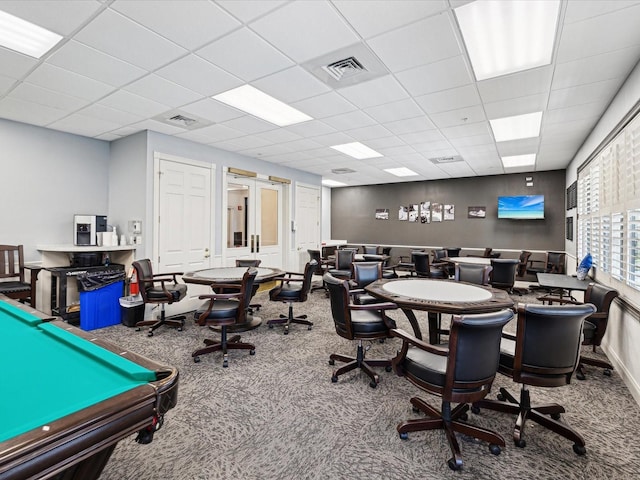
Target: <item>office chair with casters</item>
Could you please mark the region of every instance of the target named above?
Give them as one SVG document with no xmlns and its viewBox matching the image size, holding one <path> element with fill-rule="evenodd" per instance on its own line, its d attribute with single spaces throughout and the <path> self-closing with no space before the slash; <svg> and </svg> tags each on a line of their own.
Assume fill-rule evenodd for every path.
<svg viewBox="0 0 640 480">
<path fill-rule="evenodd" d="M 349 292 L 349 281 L 336 278 L 328 273 L 323 277 L 330 296 L 332 315 L 336 332 L 340 336 L 349 340 L 358 340 L 357 352 L 355 357 L 338 354 L 330 354 L 329 364 L 334 365 L 336 361 L 345 362 L 343 366 L 335 370 L 332 374 L 331 381 L 336 384 L 339 376 L 357 368 L 364 372 L 370 379 L 370 388 L 376 388 L 380 377 L 373 371 L 371 367 L 385 367 L 386 371 L 391 371 L 391 359 L 366 359 L 363 340 L 383 340 L 390 337 L 390 329 L 395 328 L 395 321 L 386 315 L 386 310 L 397 309 L 396 305 L 388 302 L 366 305 L 356 305 L 351 303 L 351 294 L 360 290 Z"/>
<path fill-rule="evenodd" d="M 461 248 L 459 247 L 447 247 L 443 248 L 447 251 L 447 256 L 450 257 L 459 257 L 460 255 Z"/>
<path fill-rule="evenodd" d="M 362 250 L 363 254 L 369 254 L 376 255 L 381 254 L 381 247 L 379 246 L 363 245 Z"/>
<path fill-rule="evenodd" d="M 337 278 L 344 279 L 350 279 L 352 274 L 352 264 L 354 261 L 355 255 L 355 251 L 351 249 L 340 249 L 335 251 L 335 263 L 332 269 L 330 267 L 328 273 Z"/>
<path fill-rule="evenodd" d="M 314 271 L 314 275 L 318 275 L 322 277 L 328 270 L 330 263 L 322 259 L 321 250 L 309 249 L 307 251 L 309 255 L 309 261 L 315 261 L 316 265 Z M 319 283 L 312 283 L 310 292 L 318 290 L 326 290 L 322 282 Z"/>
<path fill-rule="evenodd" d="M 566 270 L 565 266 L 566 260 L 566 254 L 563 252 L 548 251 L 545 255 L 544 260 L 529 260 L 529 265 L 526 269 L 526 273 L 536 276 L 537 273 L 548 273 L 565 274 Z"/>
<path fill-rule="evenodd" d="M 596 283 L 590 283 L 585 292 L 584 299 L 584 303 L 592 304 L 596 307 L 596 311 L 586 319 L 583 328 L 584 338 L 582 344 L 586 346 L 591 345 L 594 353 L 596 352 L 596 347 L 601 345 L 601 342 L 606 332 L 611 304 L 619 295 L 618 291 L 604 285 Z M 591 357 L 581 356 L 576 375 L 579 380 L 585 380 L 584 365 L 589 365 L 605 369 L 603 373 L 609 377 L 613 368 L 610 362 Z M 551 304 L 555 303 L 580 305 L 582 302 L 573 301 L 565 297 L 559 297 L 549 295 L 537 298 L 545 303 Z"/>
<path fill-rule="evenodd" d="M 493 267 L 489 265 L 468 264 L 462 263 L 456 263 L 454 277 L 455 281 L 459 281 L 481 285 L 489 285 L 489 280 Z"/>
<path fill-rule="evenodd" d="M 161 308 L 160 317 L 159 319 L 144 320 L 136 323 L 135 328 L 139 331 L 141 326 L 149 326 L 148 335 L 150 338 L 156 329 L 164 325 L 174 327 L 179 331 L 182 331 L 186 317 L 181 315 L 167 318 L 165 311 L 165 305 L 180 301 L 185 297 L 187 290 L 186 284 L 178 284 L 176 276 L 184 274 L 181 272 L 174 272 L 170 273 L 154 274 L 150 259 L 143 259 L 134 262 L 132 264 L 135 269 L 138 281 L 140 293 L 143 299 L 144 304 L 159 304 Z"/>
<path fill-rule="evenodd" d="M 200 356 L 214 352 L 221 351 L 223 356 L 223 367 L 228 367 L 228 349 L 249 350 L 250 355 L 255 355 L 255 345 L 249 343 L 241 342 L 241 335 L 235 335 L 227 339 L 227 327 L 236 323 L 243 323 L 248 313 L 252 290 L 257 272 L 256 268 L 249 267 L 244 274 L 240 285 L 236 284 L 216 284 L 216 288 L 224 289 L 222 291 L 234 293 L 216 293 L 198 296 L 201 300 L 208 300 L 203 306 L 195 312 L 194 317 L 197 323 L 202 326 L 207 325 L 211 328 L 220 328 L 220 340 L 204 339 L 205 347 L 196 350 L 191 354 L 195 363 L 200 363 Z"/>
<path fill-rule="evenodd" d="M 0 245 L 0 293 L 23 303 L 28 300 L 31 307 L 36 308 L 36 283 L 41 267 L 30 267 L 24 265 L 24 255 L 23 245 Z M 29 281 L 26 280 L 25 271 L 30 270 Z"/>
<path fill-rule="evenodd" d="M 363 291 L 364 287 L 377 280 L 382 278 L 383 271 L 381 262 L 354 262 L 352 266 L 353 270 L 352 280 L 350 282 L 350 290 L 361 290 L 364 292 L 353 295 L 353 302 L 358 305 L 364 305 L 376 303 L 382 303 L 379 299 Z"/>
<path fill-rule="evenodd" d="M 252 267 L 259 267 L 261 263 L 261 259 L 235 259 L 235 267 L 243 267 L 247 268 Z M 248 313 L 252 315 L 254 311 L 258 311 L 263 306 L 260 304 L 250 304 Z M 259 288 L 258 284 L 254 283 L 252 290 L 252 299 L 257 292 Z"/>
<path fill-rule="evenodd" d="M 532 405 L 528 386 L 545 387 L 561 387 L 569 384 L 572 376 L 577 367 L 584 320 L 597 309 L 591 304 L 577 305 L 557 305 L 521 304 L 518 309 L 516 335 L 503 334 L 500 349 L 500 358 L 498 371 L 521 384 L 519 401 L 504 388 L 500 388 L 497 401 L 484 399 L 474 404 L 472 411 L 476 414 L 483 408 L 517 415 L 513 437 L 514 445 L 525 448 L 524 431 L 526 423 L 529 419 L 574 442 L 573 449 L 576 454 L 583 456 L 586 452 L 584 438 L 566 423 L 560 421 L 560 414 L 566 411 L 560 404 Z"/>
<path fill-rule="evenodd" d="M 453 457 L 447 461 L 451 470 L 459 470 L 463 465 L 460 448 L 455 435 L 455 431 L 489 443 L 491 453 L 498 455 L 506 443 L 500 435 L 492 431 L 466 423 L 469 404 L 481 400 L 489 393 L 497 371 L 500 352 L 501 333 L 503 326 L 513 318 L 512 310 L 503 310 L 498 312 L 472 315 L 453 315 L 448 346 L 431 345 L 402 330 L 391 330 L 392 335 L 403 340 L 401 349 L 392 361 L 394 371 L 422 390 L 442 397 L 440 412 L 422 399 L 414 396 L 410 401 L 414 410 L 426 414 L 428 418 L 413 419 L 400 423 L 397 428 L 400 438 L 407 439 L 409 432 L 437 429 L 444 429 Z M 450 407 L 453 402 L 459 403 L 455 408 Z"/>
<path fill-rule="evenodd" d="M 505 290 L 509 293 L 513 293 L 513 289 L 515 282 L 516 271 L 519 263 L 518 259 L 490 259 L 492 270 L 489 283 L 492 287 Z"/>
<path fill-rule="evenodd" d="M 425 252 L 413 252 L 412 257 L 415 273 L 418 277 L 437 278 L 449 278 L 445 271 L 446 263 L 430 264 L 429 253 Z"/>
<path fill-rule="evenodd" d="M 268 327 L 272 329 L 275 324 L 284 324 L 284 334 L 287 335 L 291 324 L 294 323 L 308 325 L 308 330 L 312 329 L 313 323 L 307 319 L 307 315 L 293 316 L 293 302 L 306 302 L 310 292 L 312 277 L 316 269 L 317 264 L 315 261 L 311 261 L 306 264 L 304 273 L 285 272 L 284 277 L 275 278 L 275 281 L 281 283 L 269 291 L 270 301 L 288 302 L 288 315 L 281 315 L 276 319 L 267 320 Z"/>
<path fill-rule="evenodd" d="M 403 260 L 408 257 L 403 255 L 399 256 L 400 260 L 397 264 L 392 267 L 394 272 L 397 276 L 397 271 L 405 272 L 409 272 L 410 277 L 411 276 L 415 275 L 415 269 L 414 254 L 418 253 L 422 253 L 425 251 L 421 249 L 419 250 L 412 250 L 408 259 L 408 261 Z"/>
<path fill-rule="evenodd" d="M 388 264 L 389 260 L 388 255 L 386 256 L 382 254 L 377 255 L 369 254 L 363 254 L 363 262 L 377 262 L 381 263 L 382 267 L 382 278 L 390 279 L 391 278 L 398 278 L 397 274 L 395 273 L 393 269 L 388 268 Z M 361 263 L 360 261 L 355 263 Z"/>
</svg>

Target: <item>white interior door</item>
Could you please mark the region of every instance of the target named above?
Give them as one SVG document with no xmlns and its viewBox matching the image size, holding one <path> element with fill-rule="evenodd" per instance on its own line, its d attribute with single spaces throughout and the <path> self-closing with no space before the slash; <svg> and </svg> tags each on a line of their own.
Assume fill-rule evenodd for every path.
<svg viewBox="0 0 640 480">
<path fill-rule="evenodd" d="M 210 267 L 210 257 L 213 246 L 212 235 L 212 184 L 213 166 L 194 164 L 160 158 L 157 163 L 158 177 L 156 205 L 158 233 L 157 234 L 156 260 L 153 271 L 159 273 L 172 272 L 187 272 Z M 195 285 L 189 285 L 188 297 L 177 303 L 166 307 L 168 315 L 195 309 L 201 302 L 196 297 L 201 294 L 208 293 L 208 289 Z"/>
<path fill-rule="evenodd" d="M 259 259 L 263 261 L 260 265 L 281 268 L 283 261 L 282 215 L 283 205 L 282 185 L 258 179 L 229 175 L 227 183 L 226 228 L 225 257 L 226 265 L 230 266 L 234 265 L 236 259 Z"/>
<path fill-rule="evenodd" d="M 308 249 L 319 249 L 320 241 L 320 228 L 321 210 L 320 203 L 321 193 L 319 188 L 307 186 L 297 185 L 296 190 L 295 230 L 296 248 L 298 255 L 298 263 L 296 271 L 302 272 L 309 259 Z"/>
</svg>

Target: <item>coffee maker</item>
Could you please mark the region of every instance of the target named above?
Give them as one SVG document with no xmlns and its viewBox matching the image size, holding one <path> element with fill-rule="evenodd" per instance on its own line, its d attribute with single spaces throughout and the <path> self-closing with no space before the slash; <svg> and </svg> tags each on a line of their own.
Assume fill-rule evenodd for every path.
<svg viewBox="0 0 640 480">
<path fill-rule="evenodd" d="M 74 245 L 97 245 L 96 236 L 96 232 L 105 232 L 107 228 L 107 217 L 100 215 L 74 215 Z"/>
</svg>

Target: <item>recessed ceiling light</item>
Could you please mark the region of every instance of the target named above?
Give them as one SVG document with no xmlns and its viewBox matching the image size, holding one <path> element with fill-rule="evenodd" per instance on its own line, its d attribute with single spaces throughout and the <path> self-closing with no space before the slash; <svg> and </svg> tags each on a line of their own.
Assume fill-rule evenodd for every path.
<svg viewBox="0 0 640 480">
<path fill-rule="evenodd" d="M 346 186 L 346 184 L 341 182 L 329 179 L 323 179 L 322 181 L 322 185 L 329 187 L 333 187 Z"/>
<path fill-rule="evenodd" d="M 521 115 L 490 120 L 491 127 L 493 131 L 496 142 L 536 137 L 539 136 L 542 116 L 542 111 L 529 114 Z"/>
<path fill-rule="evenodd" d="M 281 127 L 304 122 L 313 118 L 249 85 L 244 85 L 214 96 L 212 98 Z"/>
<path fill-rule="evenodd" d="M 363 144 L 359 142 L 355 142 L 351 143 L 331 146 L 330 148 L 334 149 L 352 157 L 358 159 L 362 159 L 382 157 L 383 155 L 370 148 Z"/>
<path fill-rule="evenodd" d="M 28 55 L 35 58 L 39 58 L 52 48 L 63 38 L 62 36 L 8 13 L 0 11 L 0 45 L 12 50 Z"/>
<path fill-rule="evenodd" d="M 550 64 L 552 55 L 560 4 L 559 0 L 488 0 L 471 2 L 456 8 L 455 12 L 477 81 Z"/>
<path fill-rule="evenodd" d="M 384 171 L 399 177 L 414 176 L 419 175 L 415 172 L 407 168 L 403 167 L 400 168 L 396 168 L 386 169 Z"/>
<path fill-rule="evenodd" d="M 531 166 L 535 165 L 536 154 L 527 154 L 523 155 L 511 156 L 501 157 L 504 168 L 510 168 L 527 166 Z"/>
</svg>

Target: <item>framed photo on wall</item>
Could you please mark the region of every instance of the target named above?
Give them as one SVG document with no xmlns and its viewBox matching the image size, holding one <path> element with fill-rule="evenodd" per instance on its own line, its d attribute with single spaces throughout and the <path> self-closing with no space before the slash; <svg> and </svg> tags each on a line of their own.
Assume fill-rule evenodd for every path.
<svg viewBox="0 0 640 480">
<path fill-rule="evenodd" d="M 418 221 L 418 217 L 419 211 L 418 209 L 419 205 L 417 204 L 410 204 L 409 207 L 408 216 L 409 222 L 416 222 Z"/>
<path fill-rule="evenodd" d="M 420 204 L 420 219 L 421 223 L 430 223 L 431 219 L 431 211 L 430 209 L 431 205 L 429 201 L 425 201 Z"/>
<path fill-rule="evenodd" d="M 455 218 L 455 206 L 451 204 L 445 204 L 444 207 L 444 219 L 445 221 L 450 220 L 454 220 Z"/>
<path fill-rule="evenodd" d="M 437 203 L 433 203 L 432 206 L 432 221 L 435 222 L 441 222 L 443 217 L 443 208 L 442 204 Z"/>
<path fill-rule="evenodd" d="M 469 206 L 468 209 L 468 218 L 486 218 L 486 206 Z"/>
<path fill-rule="evenodd" d="M 406 206 L 402 206 L 402 205 L 399 207 L 398 218 L 400 221 L 404 221 L 408 220 L 408 207 Z"/>
<path fill-rule="evenodd" d="M 389 209 L 376 209 L 375 214 L 375 219 L 380 220 L 388 220 L 389 218 Z"/>
</svg>

